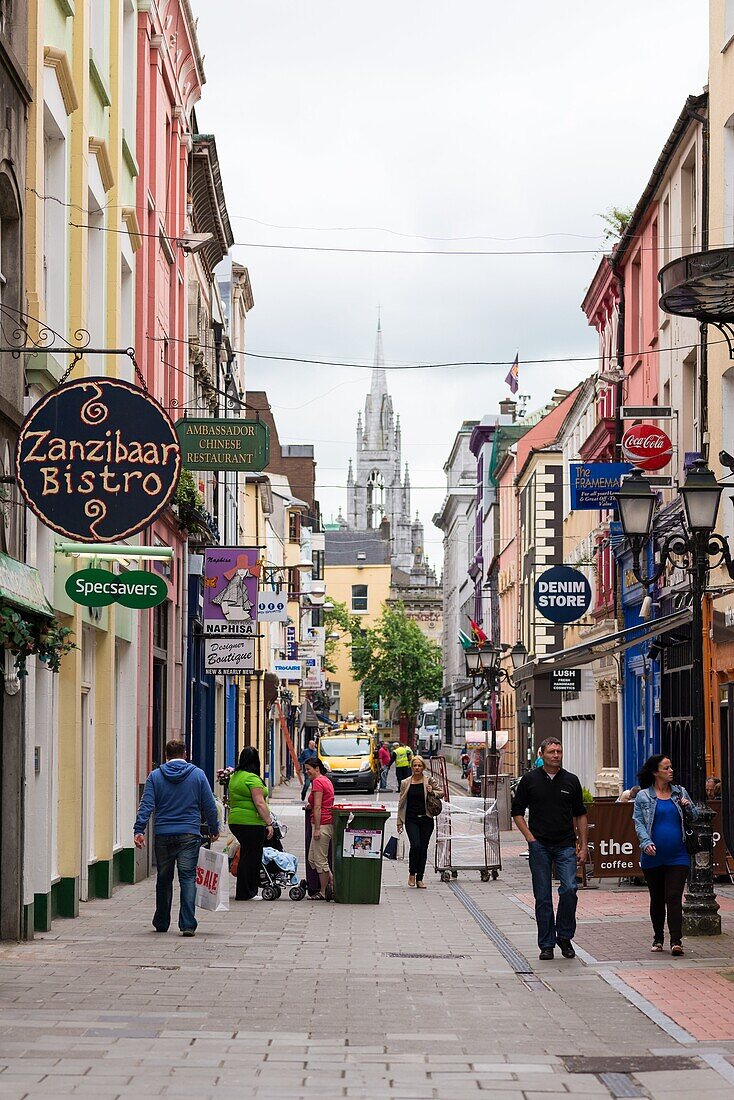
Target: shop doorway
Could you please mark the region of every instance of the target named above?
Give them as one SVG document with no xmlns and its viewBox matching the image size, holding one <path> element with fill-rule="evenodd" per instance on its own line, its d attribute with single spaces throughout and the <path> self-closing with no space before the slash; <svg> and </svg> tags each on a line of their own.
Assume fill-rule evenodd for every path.
<svg viewBox="0 0 734 1100">
<path fill-rule="evenodd" d="M 692 666 L 692 647 L 690 639 L 670 645 L 663 649 L 663 665 L 661 683 L 661 732 L 660 751 L 669 757 L 673 765 L 675 780 L 688 788 L 691 786 L 693 763 Z"/>
</svg>

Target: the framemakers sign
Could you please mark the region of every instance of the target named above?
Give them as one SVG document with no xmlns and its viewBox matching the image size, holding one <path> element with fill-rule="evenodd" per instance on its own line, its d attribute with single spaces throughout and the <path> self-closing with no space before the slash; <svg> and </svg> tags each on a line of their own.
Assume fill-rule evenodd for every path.
<svg viewBox="0 0 734 1100">
<path fill-rule="evenodd" d="M 18 485 L 31 510 L 49 528 L 74 540 L 93 543 L 114 542 L 137 533 L 149 526 L 167 505 L 178 483 L 181 464 L 180 445 L 171 419 L 150 395 L 125 381 L 97 377 L 68 382 L 50 392 L 35 405 L 21 426 L 16 451 Z"/>
</svg>

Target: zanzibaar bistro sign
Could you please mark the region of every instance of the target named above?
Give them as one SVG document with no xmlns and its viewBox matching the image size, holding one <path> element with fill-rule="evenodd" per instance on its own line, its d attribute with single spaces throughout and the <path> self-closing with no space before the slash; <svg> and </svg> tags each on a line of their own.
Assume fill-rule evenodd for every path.
<svg viewBox="0 0 734 1100">
<path fill-rule="evenodd" d="M 550 674 L 550 689 L 554 692 L 579 692 L 581 689 L 581 670 L 577 668 L 569 669 L 551 669 Z"/>
<path fill-rule="evenodd" d="M 204 599 L 203 616 L 205 633 L 209 635 L 236 635 L 251 637 L 255 635 L 258 605 L 258 580 L 261 571 L 259 551 L 255 548 L 235 547 L 205 548 L 204 579 Z"/>
<path fill-rule="evenodd" d="M 258 420 L 190 418 L 181 418 L 175 425 L 181 444 L 183 465 L 189 469 L 199 471 L 209 470 L 224 471 L 260 472 L 269 465 L 269 430 L 266 424 Z"/>
<path fill-rule="evenodd" d="M 217 637 L 205 639 L 205 671 L 209 673 L 237 675 L 242 673 L 253 672 L 255 668 L 255 639 L 238 636 L 236 637 Z"/>
<path fill-rule="evenodd" d="M 159 605 L 167 598 L 168 591 L 166 583 L 161 576 L 142 570 L 134 570 L 116 575 L 106 570 L 95 568 L 88 568 L 76 572 L 70 575 L 65 584 L 66 594 L 76 603 L 90 607 L 101 607 L 116 603 L 126 607 L 138 609 L 149 608 Z"/>
<path fill-rule="evenodd" d="M 536 581 L 534 588 L 534 601 L 536 607 L 544 617 L 555 623 L 562 624 L 573 622 L 583 617 L 589 609 L 592 599 L 591 584 L 580 570 L 566 566 L 555 566 L 545 571 Z"/>
<path fill-rule="evenodd" d="M 628 463 L 594 463 L 590 464 L 570 463 L 570 501 L 572 510 L 586 510 L 609 509 L 616 507 L 616 495 L 620 489 L 622 478 L 630 472 L 633 467 Z"/>
<path fill-rule="evenodd" d="M 178 483 L 181 465 L 180 445 L 172 422 L 158 403 L 140 389 L 121 380 L 98 377 L 69 382 L 51 391 L 35 405 L 21 426 L 16 452 L 18 485 L 32 511 L 49 528 L 72 539 L 85 542 L 112 542 L 135 534 L 149 526 L 167 505 Z"/>
</svg>

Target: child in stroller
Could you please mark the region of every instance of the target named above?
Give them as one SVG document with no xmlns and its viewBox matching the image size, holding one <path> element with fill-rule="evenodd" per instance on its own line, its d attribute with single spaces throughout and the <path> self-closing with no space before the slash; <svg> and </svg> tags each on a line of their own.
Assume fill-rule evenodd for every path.
<svg viewBox="0 0 734 1100">
<path fill-rule="evenodd" d="M 262 863 L 260 877 L 261 890 L 263 899 L 270 901 L 279 899 L 284 889 L 288 889 L 290 899 L 294 901 L 302 901 L 306 894 L 306 883 L 297 878 L 298 861 L 296 857 L 283 850 L 282 839 L 287 832 L 287 826 L 279 821 L 275 814 L 270 813 L 273 824 L 273 834 L 270 845 L 263 849 Z"/>
</svg>

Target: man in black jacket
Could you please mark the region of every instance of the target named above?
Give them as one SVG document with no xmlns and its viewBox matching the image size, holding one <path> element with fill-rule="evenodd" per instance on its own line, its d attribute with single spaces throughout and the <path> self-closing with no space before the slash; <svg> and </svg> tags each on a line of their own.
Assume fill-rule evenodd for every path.
<svg viewBox="0 0 734 1100">
<path fill-rule="evenodd" d="M 518 784 L 511 811 L 515 824 L 527 841 L 535 905 L 535 911 L 541 960 L 553 960 L 556 942 L 564 958 L 570 959 L 576 957 L 572 942 L 576 928 L 577 882 L 577 862 L 583 864 L 588 858 L 587 835 L 587 814 L 578 777 L 562 768 L 563 749 L 559 738 L 549 736 L 539 746 L 543 764 L 524 775 Z M 552 895 L 552 871 L 554 863 L 560 881 L 557 913 L 554 917 Z M 580 841 L 578 856 L 576 850 L 576 835 Z M 529 809 L 529 821 L 525 819 L 525 811 Z"/>
</svg>

